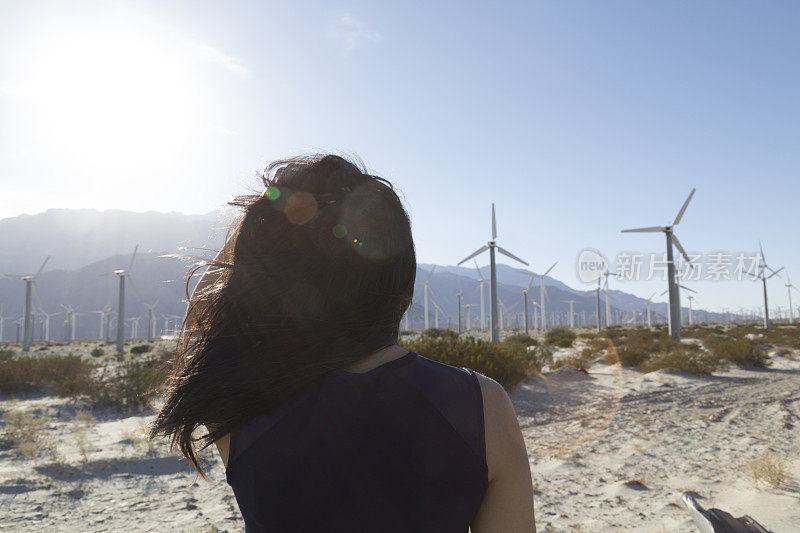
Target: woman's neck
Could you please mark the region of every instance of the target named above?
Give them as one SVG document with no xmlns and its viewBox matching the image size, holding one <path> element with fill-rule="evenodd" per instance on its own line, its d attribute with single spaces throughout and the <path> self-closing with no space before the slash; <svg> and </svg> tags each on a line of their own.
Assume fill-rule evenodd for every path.
<svg viewBox="0 0 800 533">
<path fill-rule="evenodd" d="M 343 369 L 348 372 L 359 373 L 368 372 L 374 368 L 395 359 L 402 357 L 409 352 L 396 344 L 392 344 L 373 353 Z"/>
</svg>

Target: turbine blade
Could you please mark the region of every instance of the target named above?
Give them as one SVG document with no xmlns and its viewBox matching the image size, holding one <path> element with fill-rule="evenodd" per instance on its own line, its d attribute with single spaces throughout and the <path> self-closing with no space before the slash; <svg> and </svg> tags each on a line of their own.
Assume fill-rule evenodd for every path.
<svg viewBox="0 0 800 533">
<path fill-rule="evenodd" d="M 678 225 L 682 218 L 694 194 L 697 189 L 693 188 L 678 214 L 672 226 Z"/>
<path fill-rule="evenodd" d="M 682 246 L 680 242 L 675 234 L 672 235 L 674 245 L 676 246 L 687 262 L 691 265 L 691 261 L 688 255 Z"/>
<path fill-rule="evenodd" d="M 36 273 L 33 277 L 34 279 L 40 274 L 50 258 L 50 256 L 48 256 L 42 264 L 38 271 Z"/>
<path fill-rule="evenodd" d="M 132 278 L 128 272 L 126 276 L 128 282 L 136 297 L 139 302 L 143 302 L 137 289 L 136 288 Z"/>
<path fill-rule="evenodd" d="M 436 265 L 434 265 L 430 271 L 428 276 L 426 280 L 426 284 L 429 283 L 434 272 L 436 267 Z"/>
<path fill-rule="evenodd" d="M 759 248 L 761 256 L 762 262 L 766 263 L 765 262 L 765 258 L 761 241 L 759 240 Z"/>
<path fill-rule="evenodd" d="M 6 274 L 5 276 L 9 278 L 16 279 L 23 279 L 26 277 L 22 275 L 18 275 Z"/>
<path fill-rule="evenodd" d="M 137 244 L 134 249 L 131 260 L 129 266 L 127 270 L 129 272 L 132 268 L 135 258 L 138 248 L 138 244 Z"/>
<path fill-rule="evenodd" d="M 43 308 L 38 290 L 36 283 L 32 283 L 33 292 L 38 306 L 41 311 Z"/>
<path fill-rule="evenodd" d="M 660 292 L 660 296 L 662 296 L 668 292 L 668 289 L 666 290 L 661 293 Z"/>
<path fill-rule="evenodd" d="M 698 292 L 688 287 L 681 285 L 679 285 L 680 288 L 693 293 L 697 293 Z"/>
<path fill-rule="evenodd" d="M 495 211 L 495 206 L 493 202 L 492 204 L 492 240 L 496 240 L 497 236 L 496 222 Z"/>
<path fill-rule="evenodd" d="M 485 251 L 488 250 L 488 246 L 485 245 L 473 253 L 468 256 L 456 265 L 460 265 L 469 260 L 475 257 Z"/>
<path fill-rule="evenodd" d="M 480 269 L 477 264 L 477 261 L 473 259 L 475 266 L 481 280 L 484 281 L 485 281 L 485 279 L 482 274 Z"/>
<path fill-rule="evenodd" d="M 656 232 L 665 231 L 666 227 L 657 226 L 655 227 L 649 227 L 630 229 L 620 231 L 624 233 L 629 232 Z"/>
<path fill-rule="evenodd" d="M 556 265 L 558 261 L 556 261 L 551 266 L 543 275 L 542 273 L 542 277 L 546 276 Z"/>
<path fill-rule="evenodd" d="M 535 279 L 535 275 L 531 274 L 531 278 L 529 284 L 526 289 L 526 291 L 530 291 L 530 290 Z"/>
<path fill-rule="evenodd" d="M 772 271 L 774 272 L 769 276 L 766 278 L 769 279 L 780 274 L 778 273 L 784 269 L 784 267 L 782 267 L 776 271 Z"/>
<path fill-rule="evenodd" d="M 499 246 L 497 246 L 497 250 L 504 255 L 517 261 L 527 266 L 529 266 L 529 264 L 525 261 L 517 257 L 506 250 Z"/>
</svg>

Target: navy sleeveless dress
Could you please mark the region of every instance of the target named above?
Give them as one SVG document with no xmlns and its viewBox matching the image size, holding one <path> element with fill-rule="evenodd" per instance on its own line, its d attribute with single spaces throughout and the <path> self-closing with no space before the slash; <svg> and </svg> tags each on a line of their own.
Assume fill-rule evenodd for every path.
<svg viewBox="0 0 800 533">
<path fill-rule="evenodd" d="M 488 485 L 482 397 L 477 377 L 471 370 L 449 366 L 411 352 L 362 374 L 333 370 L 296 400 L 232 432 L 226 480 L 232 487 L 245 522 L 246 532 L 466 532 L 480 505 Z"/>
</svg>

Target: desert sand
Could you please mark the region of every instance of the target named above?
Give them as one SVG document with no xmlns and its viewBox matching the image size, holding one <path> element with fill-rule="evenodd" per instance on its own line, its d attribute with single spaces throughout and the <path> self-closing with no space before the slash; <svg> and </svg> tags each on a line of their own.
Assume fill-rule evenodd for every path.
<svg viewBox="0 0 800 533">
<path fill-rule="evenodd" d="M 775 532 L 800 531 L 800 361 L 794 353 L 774 353 L 769 370 L 731 370 L 703 378 L 662 371 L 647 374 L 598 361 L 587 374 L 566 368 L 525 379 L 510 394 L 525 436 L 535 488 L 536 521 L 539 531 L 695 531 L 678 499 L 682 490 L 698 493 L 702 506 L 722 508 L 737 516 L 747 513 Z M 153 412 L 133 416 L 109 410 L 93 410 L 67 399 L 34 395 L 0 398 L 0 412 L 19 411 L 46 417 L 39 433 L 37 457 L 29 459 L 0 442 L 0 531 L 243 531 L 243 524 L 222 466 L 214 452 L 205 452 L 209 482 L 197 477 L 191 468 L 162 442 L 148 442 L 142 434 Z M 746 464 L 767 449 L 784 458 L 793 478 L 778 489 L 753 483 Z"/>
</svg>

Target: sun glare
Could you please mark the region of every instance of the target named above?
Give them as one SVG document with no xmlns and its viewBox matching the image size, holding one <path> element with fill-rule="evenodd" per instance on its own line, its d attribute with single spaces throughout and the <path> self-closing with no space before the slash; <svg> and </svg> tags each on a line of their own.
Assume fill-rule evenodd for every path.
<svg viewBox="0 0 800 533">
<path fill-rule="evenodd" d="M 42 149 L 90 168 L 129 172 L 129 178 L 142 177 L 141 171 L 164 171 L 177 164 L 187 146 L 196 142 L 199 129 L 203 126 L 201 88 L 193 67 L 191 45 L 180 42 L 167 32 L 161 33 L 151 28 L 105 20 L 67 24 L 42 28 L 37 45 L 29 53 L 22 79 L 21 93 L 32 117 L 31 125 Z"/>
</svg>

